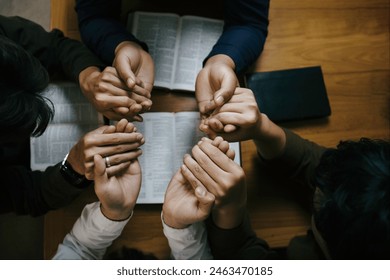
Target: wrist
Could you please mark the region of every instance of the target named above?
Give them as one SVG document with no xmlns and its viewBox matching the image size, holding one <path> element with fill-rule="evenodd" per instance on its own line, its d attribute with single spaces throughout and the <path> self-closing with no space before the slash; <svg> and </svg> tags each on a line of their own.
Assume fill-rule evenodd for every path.
<svg viewBox="0 0 390 280">
<path fill-rule="evenodd" d="M 133 208 L 117 209 L 111 209 L 107 207 L 103 207 L 105 206 L 101 203 L 100 204 L 100 208 L 101 212 L 107 219 L 118 222 L 127 220 L 131 218 L 133 214 Z"/>
<path fill-rule="evenodd" d="M 69 152 L 66 159 L 74 171 L 81 175 L 85 175 L 85 171 L 83 168 L 82 163 L 81 165 L 77 156 L 77 143 Z"/>
<path fill-rule="evenodd" d="M 101 71 L 98 67 L 94 66 L 90 66 L 81 71 L 79 75 L 79 83 L 81 87 L 85 87 L 88 83 L 88 81 L 93 74 L 96 73 L 96 75 L 98 75 L 102 72 Z"/>
<path fill-rule="evenodd" d="M 141 46 L 137 43 L 132 41 L 123 41 L 116 46 L 116 47 L 114 52 L 116 56 L 117 54 L 121 49 L 126 48 L 131 48 L 135 50 L 143 50 Z"/>
<path fill-rule="evenodd" d="M 268 131 L 270 127 L 270 121 L 267 115 L 263 113 L 260 113 L 260 115 L 257 124 L 256 123 L 255 133 L 253 137 L 253 140 L 256 141 L 260 141 L 266 137 L 268 133 Z"/>
<path fill-rule="evenodd" d="M 282 154 L 284 150 L 286 138 L 285 134 L 282 128 L 273 123 L 265 114 L 261 113 L 260 117 L 255 134 L 253 138 L 255 144 L 258 152 L 264 159 L 270 159 L 275 158 Z"/>
<path fill-rule="evenodd" d="M 92 182 L 93 181 L 88 180 L 85 176 L 76 172 L 68 161 L 67 158 L 68 158 L 68 154 L 67 154 L 62 162 L 60 166 L 60 172 L 63 178 L 70 184 L 80 189 L 88 187 Z"/>
<path fill-rule="evenodd" d="M 244 218 L 246 209 L 245 206 L 227 206 L 222 208 L 216 207 L 212 212 L 212 218 L 213 222 L 218 228 L 225 229 L 230 229 L 238 227 L 242 222 Z"/>
<path fill-rule="evenodd" d="M 165 224 L 171 228 L 178 229 L 183 229 L 188 227 L 190 225 L 188 224 L 184 224 L 179 222 L 174 218 L 169 215 L 165 215 L 163 210 L 162 212 L 162 219 Z"/>
<path fill-rule="evenodd" d="M 205 66 L 208 66 L 214 64 L 222 64 L 227 66 L 234 70 L 235 68 L 235 64 L 233 60 L 233 59 L 226 55 L 222 54 L 218 54 L 208 58 L 208 59 L 205 64 Z"/>
<path fill-rule="evenodd" d="M 93 99 L 94 86 L 94 82 L 96 79 L 101 73 L 100 69 L 98 67 L 93 66 L 89 67 L 88 67 L 79 73 L 79 84 L 81 91 L 89 101 L 92 97 Z"/>
</svg>

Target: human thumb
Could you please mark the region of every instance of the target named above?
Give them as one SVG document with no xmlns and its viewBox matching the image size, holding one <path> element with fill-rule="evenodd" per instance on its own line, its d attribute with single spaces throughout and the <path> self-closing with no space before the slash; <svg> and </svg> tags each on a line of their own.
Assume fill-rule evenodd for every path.
<svg viewBox="0 0 390 280">
<path fill-rule="evenodd" d="M 94 156 L 94 175 L 95 187 L 99 187 L 107 181 L 108 177 L 106 172 L 106 168 L 104 159 L 98 154 L 97 154 L 95 155 Z"/>
<path fill-rule="evenodd" d="M 215 196 L 211 193 L 207 191 L 207 189 L 202 186 L 198 186 L 195 190 L 195 194 L 199 202 L 198 209 L 201 213 L 204 218 L 206 218 L 210 213 L 215 200 Z"/>
<path fill-rule="evenodd" d="M 131 65 L 131 60 L 126 54 L 122 53 L 118 55 L 117 56 L 113 63 L 113 65 L 118 72 L 119 76 L 126 84 L 126 85 L 129 89 L 133 89 L 136 83 L 136 79 L 135 75 L 132 70 Z"/>
</svg>

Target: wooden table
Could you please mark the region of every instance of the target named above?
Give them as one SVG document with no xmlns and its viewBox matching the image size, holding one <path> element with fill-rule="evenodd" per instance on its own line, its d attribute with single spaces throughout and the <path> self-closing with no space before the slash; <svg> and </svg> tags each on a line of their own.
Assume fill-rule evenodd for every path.
<svg viewBox="0 0 390 280">
<path fill-rule="evenodd" d="M 335 147 L 340 140 L 350 139 L 355 140 L 363 136 L 374 138 L 390 138 L 389 124 L 390 100 L 390 81 L 389 2 L 385 0 L 330 0 L 326 1 L 306 0 L 295 1 L 283 0 L 271 0 L 269 34 L 262 54 L 251 71 L 265 71 L 321 65 L 332 110 L 332 117 L 325 119 L 286 123 L 280 124 L 307 138 L 327 147 Z M 292 237 L 305 233 L 309 224 L 310 211 L 307 192 L 263 173 L 257 164 L 254 144 L 250 141 L 241 142 L 242 164 L 247 176 L 249 198 L 248 206 L 254 230 L 274 248 L 286 247 Z M 163 235 L 160 219 L 161 205 L 137 205 L 134 216 L 125 229 L 121 237 L 115 241 L 110 251 L 124 245 L 155 254 L 159 258 L 168 258 L 169 252 L 167 241 Z M 65 235 L 71 228 L 85 204 L 96 200 L 92 192 L 84 194 L 68 207 L 47 214 L 45 218 L 44 241 L 45 258 L 51 258 Z M 75 0 L 52 0 L 52 27 L 59 28 L 72 38 L 79 38 L 76 17 L 73 8 Z M 172 93 L 154 92 L 154 111 L 196 110 L 194 97 L 188 94 L 176 96 Z"/>
</svg>

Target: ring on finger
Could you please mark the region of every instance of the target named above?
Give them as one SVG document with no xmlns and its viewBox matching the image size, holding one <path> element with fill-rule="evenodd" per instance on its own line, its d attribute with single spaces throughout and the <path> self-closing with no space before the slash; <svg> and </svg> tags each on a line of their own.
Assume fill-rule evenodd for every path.
<svg viewBox="0 0 390 280">
<path fill-rule="evenodd" d="M 109 156 L 105 157 L 105 161 L 106 167 L 110 167 L 111 166 L 109 157 L 107 157 Z"/>
</svg>

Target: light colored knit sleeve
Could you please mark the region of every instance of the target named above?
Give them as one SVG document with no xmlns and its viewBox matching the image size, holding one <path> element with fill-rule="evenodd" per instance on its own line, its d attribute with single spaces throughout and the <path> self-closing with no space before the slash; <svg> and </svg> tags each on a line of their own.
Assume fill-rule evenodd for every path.
<svg viewBox="0 0 390 280">
<path fill-rule="evenodd" d="M 207 238 L 207 233 L 206 228 L 204 222 L 198 222 L 193 224 L 186 228 L 182 229 L 178 229 L 172 228 L 165 224 L 161 217 L 163 227 L 163 231 L 168 241 L 171 251 L 171 258 L 178 260 L 204 260 L 213 259 L 210 250 Z"/>
<path fill-rule="evenodd" d="M 91 204 L 86 205 L 83 210 L 81 215 L 74 225 L 70 233 L 66 235 L 63 241 L 59 246 L 57 251 L 53 259 L 57 260 L 62 259 L 80 260 L 85 259 L 102 259 L 107 249 L 115 239 L 119 237 L 123 229 L 131 217 L 123 221 L 113 221 L 106 218 L 102 213 L 100 209 L 100 202 L 96 202 Z"/>
</svg>

